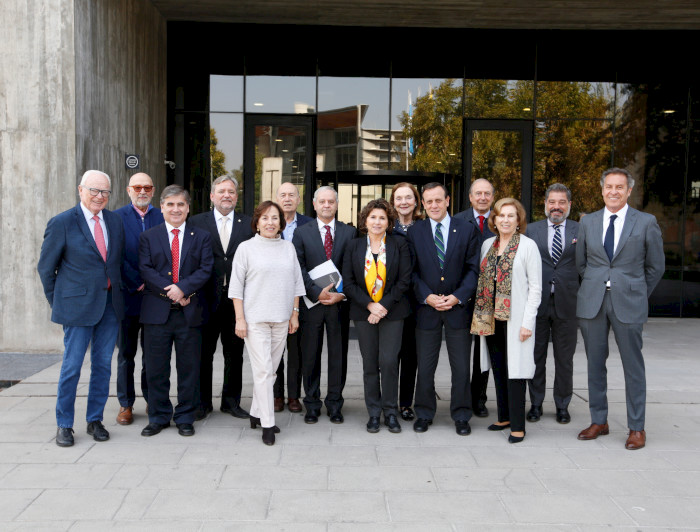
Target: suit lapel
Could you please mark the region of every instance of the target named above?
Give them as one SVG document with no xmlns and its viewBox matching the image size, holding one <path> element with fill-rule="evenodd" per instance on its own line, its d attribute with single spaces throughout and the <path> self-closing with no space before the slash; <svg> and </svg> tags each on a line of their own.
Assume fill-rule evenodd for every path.
<svg viewBox="0 0 700 532">
<path fill-rule="evenodd" d="M 333 243 L 331 258 L 332 260 L 337 258 L 337 250 L 342 248 L 345 237 L 344 232 L 345 234 L 344 227 L 346 227 L 340 223 L 342 222 L 335 221 L 335 237 Z M 325 254 L 325 248 L 324 251 Z"/>
<path fill-rule="evenodd" d="M 179 271 L 182 272 L 184 268 L 185 263 L 189 255 L 189 251 L 192 245 L 194 237 L 194 233 L 193 228 L 186 228 L 182 233 L 182 249 L 180 255 L 180 266 Z"/>
<path fill-rule="evenodd" d="M 603 255 L 607 260 L 607 254 L 605 251 L 603 244 L 603 210 L 601 210 L 586 216 L 590 216 L 594 217 L 594 221 L 592 225 L 593 231 L 593 242 L 587 241 L 586 245 L 593 248 L 598 253 Z"/>
<path fill-rule="evenodd" d="M 456 240 L 462 236 L 462 230 L 466 230 L 461 225 L 453 216 L 450 221 L 449 231 L 449 235 L 447 239 L 447 247 L 445 255 L 444 264 L 447 264 L 452 255 L 457 243 Z M 478 232 L 478 227 L 476 229 Z M 436 253 L 437 256 L 437 250 Z"/>
<path fill-rule="evenodd" d="M 637 211 L 629 207 L 625 219 L 623 227 L 617 247 L 613 256 L 613 261 L 619 254 L 623 247 L 627 241 L 632 231 L 636 221 L 637 215 Z"/>
<path fill-rule="evenodd" d="M 115 220 L 111 217 L 106 216 L 103 211 L 104 220 L 110 244 L 108 245 L 107 252 L 107 262 L 112 258 L 115 240 L 112 239 L 116 237 L 117 229 L 115 226 L 115 222 L 121 223 L 121 217 L 119 220 Z"/>
<path fill-rule="evenodd" d="M 227 255 L 231 251 L 234 245 L 236 238 L 238 234 L 242 229 L 242 221 L 240 215 L 234 211 L 233 216 L 231 232 L 228 245 L 228 249 L 226 251 Z"/>
<path fill-rule="evenodd" d="M 167 227 L 164 223 L 162 226 L 157 232 L 156 236 L 160 246 L 164 255 L 169 258 L 172 266 L 172 259 L 171 248 L 169 240 L 169 236 L 167 231 Z"/>
<path fill-rule="evenodd" d="M 386 244 L 387 276 L 388 279 L 392 279 L 396 274 L 397 276 L 396 269 L 398 265 L 397 247 L 392 239 L 387 236 Z"/>
<path fill-rule="evenodd" d="M 551 256 L 551 251 L 549 247 L 548 238 L 548 228 L 549 226 L 547 220 L 544 220 L 544 224 L 541 225 L 537 232 L 536 237 L 537 243 L 541 250 L 545 252 L 540 254 L 544 257 L 543 261 L 547 262 L 549 265 L 554 266 L 553 260 Z"/>
<path fill-rule="evenodd" d="M 102 258 L 102 256 L 97 248 L 95 240 L 91 232 L 81 207 L 77 204 L 75 214 L 78 225 L 84 236 L 93 250 L 97 253 L 100 258 Z"/>
<path fill-rule="evenodd" d="M 441 270 L 437 254 L 437 250 L 434 239 L 432 231 L 432 225 L 430 219 L 426 219 L 424 225 L 424 232 L 425 250 L 431 255 L 431 259 L 434 264 L 435 268 L 439 271 Z M 449 240 L 448 245 L 449 247 Z"/>
<path fill-rule="evenodd" d="M 208 215 L 205 220 L 207 225 L 208 229 L 212 235 L 213 245 L 218 249 L 220 253 L 225 254 L 225 249 L 224 251 L 219 234 L 214 213 L 213 210 L 208 213 Z M 232 229 L 231 238 L 229 244 L 233 238 L 233 227 Z M 184 244 L 183 246 L 183 253 L 184 251 Z"/>
</svg>

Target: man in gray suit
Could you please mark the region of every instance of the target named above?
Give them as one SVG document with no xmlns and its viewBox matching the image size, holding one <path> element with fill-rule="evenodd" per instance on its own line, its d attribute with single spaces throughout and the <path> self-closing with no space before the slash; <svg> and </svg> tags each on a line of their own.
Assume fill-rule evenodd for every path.
<svg viewBox="0 0 700 532">
<path fill-rule="evenodd" d="M 577 313 L 588 359 L 589 406 L 592 424 L 577 436 L 582 440 L 590 440 L 608 434 L 607 374 L 606 365 L 609 331 L 612 326 L 624 370 L 629 434 L 625 446 L 629 450 L 644 448 L 646 437 L 644 429 L 646 393 L 645 367 L 642 352 L 642 327 L 648 316 L 648 298 L 664 273 L 665 261 L 661 231 L 654 216 L 629 207 L 627 201 L 634 185 L 634 180 L 628 170 L 612 168 L 602 173 L 601 184 L 605 208 L 584 217 L 581 221 L 576 252 L 576 262 L 582 281 L 578 294 Z"/>
<path fill-rule="evenodd" d="M 536 323 L 534 356 L 536 368 L 534 377 L 528 382 L 531 404 L 527 417 L 528 421 L 535 422 L 540 419 L 546 388 L 546 364 L 550 333 L 552 338 L 555 373 L 553 395 L 555 403 L 557 422 L 564 424 L 571 422 L 568 407 L 573 393 L 573 360 L 577 339 L 576 301 L 579 284 L 579 275 L 576 267 L 575 254 L 579 223 L 567 219 L 571 208 L 571 192 L 564 184 L 556 183 L 548 188 L 545 195 L 545 212 L 547 219 L 527 225 L 526 235 L 537 243 L 542 259 L 542 278 L 543 296 L 538 311 Z"/>
</svg>

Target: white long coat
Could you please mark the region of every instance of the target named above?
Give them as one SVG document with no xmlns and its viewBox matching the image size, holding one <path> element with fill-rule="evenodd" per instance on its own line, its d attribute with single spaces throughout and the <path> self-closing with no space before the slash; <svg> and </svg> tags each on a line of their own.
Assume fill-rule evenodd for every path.
<svg viewBox="0 0 700 532">
<path fill-rule="evenodd" d="M 541 257 L 537 244 L 529 238 L 521 234 L 518 248 L 514 261 L 512 275 L 511 302 L 511 309 L 510 318 L 507 323 L 507 342 L 508 376 L 513 379 L 530 379 L 534 376 L 535 368 L 534 355 L 535 333 L 535 325 L 538 308 L 540 304 L 542 288 L 541 283 Z M 480 336 L 480 358 L 482 371 L 486 371 L 491 368 L 490 359 L 486 342 L 485 336 Z M 481 253 L 482 260 L 497 237 L 493 237 L 483 242 Z M 533 335 L 524 342 L 520 342 L 519 335 L 521 327 L 531 330 Z"/>
</svg>

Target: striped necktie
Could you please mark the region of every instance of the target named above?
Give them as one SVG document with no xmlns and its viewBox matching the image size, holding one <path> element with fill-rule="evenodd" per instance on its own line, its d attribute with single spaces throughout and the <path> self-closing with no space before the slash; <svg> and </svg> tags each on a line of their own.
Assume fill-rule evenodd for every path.
<svg viewBox="0 0 700 532">
<path fill-rule="evenodd" d="M 444 241 L 442 231 L 442 227 L 441 223 L 437 223 L 435 231 L 434 239 L 437 250 L 437 254 L 440 267 L 442 270 L 444 267 L 445 252 L 445 248 Z"/>
<path fill-rule="evenodd" d="M 553 225 L 555 232 L 553 238 L 551 254 L 553 261 L 554 265 L 556 265 L 560 259 L 562 254 L 563 249 L 562 242 L 562 236 L 560 230 L 562 225 Z"/>
</svg>

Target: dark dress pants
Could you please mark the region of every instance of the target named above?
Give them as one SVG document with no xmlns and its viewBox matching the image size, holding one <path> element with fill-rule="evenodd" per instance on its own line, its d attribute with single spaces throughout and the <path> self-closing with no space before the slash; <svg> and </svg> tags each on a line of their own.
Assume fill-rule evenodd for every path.
<svg viewBox="0 0 700 532">
<path fill-rule="evenodd" d="M 379 417 L 383 411 L 385 418 L 391 414 L 398 416 L 397 398 L 398 392 L 398 354 L 400 345 L 395 340 L 401 336 L 403 327 L 403 320 L 388 321 L 383 319 L 377 324 L 371 324 L 366 321 L 354 321 L 363 362 L 364 397 L 367 409 L 370 417 Z"/>
<path fill-rule="evenodd" d="M 472 405 L 476 405 L 480 402 L 485 403 L 487 400 L 487 396 L 486 392 L 488 383 L 489 371 L 482 371 L 480 361 L 480 342 L 478 336 L 473 336 L 472 341 L 474 346 L 473 353 L 473 367 L 471 385 Z"/>
<path fill-rule="evenodd" d="M 302 307 L 301 319 L 302 372 L 305 392 L 304 402 L 307 412 L 320 412 L 322 404 L 320 397 L 320 388 L 321 366 L 324 326 L 326 331 L 328 360 L 328 384 L 325 404 L 330 414 L 341 411 L 344 401 L 342 394 L 346 380 L 349 327 L 348 307 L 346 301 L 333 305 L 325 305 L 319 304 L 309 309 Z"/>
<path fill-rule="evenodd" d="M 224 361 L 224 373 L 221 403 L 221 407 L 225 408 L 239 404 L 242 386 L 242 372 L 244 340 L 234 334 L 235 316 L 232 300 L 222 296 L 221 302 L 206 324 L 202 328 L 202 351 L 200 371 L 200 400 L 201 408 L 212 407 L 212 391 L 213 361 L 219 337 L 221 337 L 222 348 Z"/>
<path fill-rule="evenodd" d="M 140 341 L 142 353 L 142 365 L 140 379 L 141 390 L 145 401 L 148 402 L 148 390 L 145 363 L 143 356 L 144 350 L 144 344 L 143 327 L 139 320 L 139 316 L 127 316 L 121 321 L 118 342 L 119 351 L 118 355 L 117 378 L 117 396 L 121 407 L 132 407 L 135 401 L 135 389 L 134 378 L 135 362 L 140 336 Z"/>
<path fill-rule="evenodd" d="M 298 399 L 300 396 L 302 379 L 301 364 L 301 333 L 298 331 L 292 334 L 288 334 L 286 343 L 287 363 L 287 397 L 293 399 Z M 285 370 L 284 355 L 280 361 L 276 374 L 276 378 L 273 389 L 275 398 L 284 398 Z"/>
<path fill-rule="evenodd" d="M 525 431 L 525 405 L 526 379 L 509 379 L 508 374 L 507 341 L 507 322 L 495 320 L 495 334 L 485 337 L 490 356 L 497 396 L 498 422 L 505 422 L 510 421 L 511 432 Z"/>
<path fill-rule="evenodd" d="M 177 424 L 194 422 L 195 410 L 199 400 L 198 394 L 201 342 L 202 338 L 200 327 L 189 327 L 182 310 L 171 310 L 166 323 L 161 325 L 151 324 L 144 325 L 145 356 L 149 395 L 149 423 L 168 424 L 172 418 Z M 170 389 L 171 359 L 173 342 L 175 346 L 177 375 L 177 393 L 178 403 L 174 409 L 169 397 Z"/>
<path fill-rule="evenodd" d="M 573 361 L 577 340 L 577 328 L 578 322 L 577 318 L 567 319 L 562 319 L 557 316 L 554 297 L 550 294 L 547 316 L 537 316 L 535 334 L 534 359 L 536 367 L 534 376 L 528 383 L 531 404 L 541 406 L 545 397 L 546 387 L 546 364 L 550 335 L 550 331 L 553 347 L 553 355 L 555 367 L 555 375 L 553 389 L 553 398 L 557 409 L 566 409 L 570 403 L 573 391 Z"/>
<path fill-rule="evenodd" d="M 412 407 L 416 382 L 417 366 L 417 357 L 415 337 L 416 325 L 415 314 L 411 313 L 404 321 L 402 336 L 401 347 L 398 355 L 400 368 L 399 393 L 399 403 L 400 407 Z"/>
<path fill-rule="evenodd" d="M 446 344 L 451 371 L 451 392 L 450 411 L 453 421 L 468 422 L 472 416 L 472 409 L 470 383 L 470 359 L 471 336 L 467 328 L 454 329 L 445 323 L 444 316 L 441 316 L 442 326 L 434 329 L 416 329 L 416 335 L 418 371 L 415 399 L 415 410 L 418 418 L 432 420 L 436 411 L 436 401 L 434 381 L 442 340 L 442 330 L 444 325 Z"/>
</svg>

